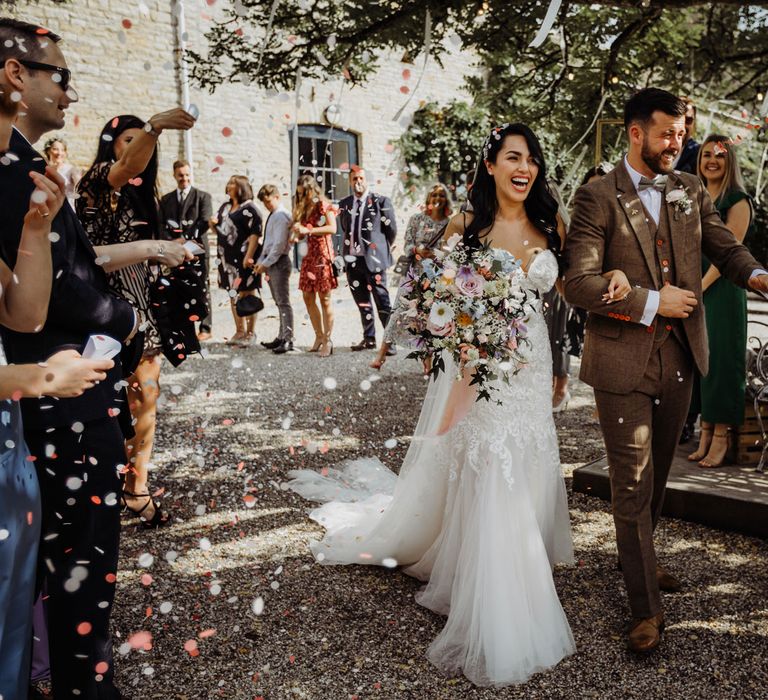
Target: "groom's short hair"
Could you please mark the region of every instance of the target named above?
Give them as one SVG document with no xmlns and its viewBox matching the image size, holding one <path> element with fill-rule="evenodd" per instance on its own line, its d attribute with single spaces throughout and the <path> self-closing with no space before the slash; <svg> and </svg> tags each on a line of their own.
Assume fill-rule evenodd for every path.
<svg viewBox="0 0 768 700">
<path fill-rule="evenodd" d="M 654 112 L 659 111 L 671 116 L 685 117 L 686 105 L 684 100 L 670 92 L 657 88 L 650 87 L 642 89 L 636 93 L 626 102 L 624 112 L 624 124 L 627 130 L 632 123 L 639 123 L 645 128 L 651 120 Z"/>
</svg>

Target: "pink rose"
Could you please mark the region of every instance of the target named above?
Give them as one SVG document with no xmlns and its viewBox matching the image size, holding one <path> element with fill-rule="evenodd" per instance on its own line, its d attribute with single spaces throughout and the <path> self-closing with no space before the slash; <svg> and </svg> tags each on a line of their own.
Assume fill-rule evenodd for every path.
<svg viewBox="0 0 768 700">
<path fill-rule="evenodd" d="M 450 321 L 440 326 L 437 326 L 430 322 L 427 323 L 427 330 L 433 335 L 437 337 L 445 337 L 451 335 L 455 330 L 455 325 L 454 321 Z"/>
<path fill-rule="evenodd" d="M 469 266 L 462 266 L 457 273 L 454 283 L 458 290 L 466 296 L 473 297 L 481 297 L 483 293 L 484 278 L 478 274 Z"/>
</svg>

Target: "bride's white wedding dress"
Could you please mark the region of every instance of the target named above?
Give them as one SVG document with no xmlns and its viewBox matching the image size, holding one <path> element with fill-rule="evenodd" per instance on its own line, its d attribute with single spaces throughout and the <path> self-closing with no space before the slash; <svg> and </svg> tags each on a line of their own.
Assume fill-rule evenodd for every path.
<svg viewBox="0 0 768 700">
<path fill-rule="evenodd" d="M 406 573 L 428 583 L 415 597 L 418 603 L 448 617 L 444 628 L 428 649 L 428 659 L 449 676 L 462 673 L 474 684 L 498 686 L 523 682 L 532 674 L 551 667 L 576 650 L 574 640 L 554 586 L 551 568 L 557 563 L 574 561 L 568 509 L 551 406 L 551 352 L 540 300 L 528 323 L 530 362 L 506 384 L 500 381 L 491 401 L 474 401 L 465 417 L 440 436 L 442 417 L 456 395 L 455 367 L 446 361 L 446 371 L 430 383 L 415 433 L 398 477 L 376 459 L 355 460 L 323 475 L 308 469 L 289 472 L 291 488 L 308 499 L 324 503 L 309 515 L 326 528 L 325 538 L 310 545 L 318 561 L 327 564 L 403 565 Z M 550 289 L 558 276 L 557 262 L 550 250 L 537 254 L 527 272 L 516 270 L 524 285 L 542 294 Z"/>
</svg>

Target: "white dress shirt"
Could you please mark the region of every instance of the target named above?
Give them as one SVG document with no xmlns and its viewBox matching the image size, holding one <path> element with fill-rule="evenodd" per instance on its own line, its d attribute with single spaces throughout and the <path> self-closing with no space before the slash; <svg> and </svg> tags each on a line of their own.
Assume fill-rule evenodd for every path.
<svg viewBox="0 0 768 700">
<path fill-rule="evenodd" d="M 191 185 L 182 190 L 177 189 L 177 199 L 179 203 L 183 202 L 189 194 L 192 188 Z"/>
<path fill-rule="evenodd" d="M 648 212 L 653 218 L 657 225 L 659 224 L 663 193 L 653 188 L 648 188 L 641 191 L 638 188 L 642 174 L 637 171 L 630 165 L 625 155 L 625 166 L 635 188 L 642 203 Z M 660 299 L 659 291 L 655 290 L 649 290 L 645 308 L 639 323 L 649 327 L 653 322 L 658 310 Z"/>
</svg>

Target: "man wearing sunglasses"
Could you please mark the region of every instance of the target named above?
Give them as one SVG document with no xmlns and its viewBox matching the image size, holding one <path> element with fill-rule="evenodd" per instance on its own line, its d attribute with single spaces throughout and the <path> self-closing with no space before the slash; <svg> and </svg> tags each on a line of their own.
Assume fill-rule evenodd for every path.
<svg viewBox="0 0 768 700">
<path fill-rule="evenodd" d="M 21 402 L 25 439 L 32 455 L 40 484 L 42 507 L 42 538 L 39 555 L 39 573 L 47 584 L 49 639 L 53 691 L 56 698 L 116 700 L 122 697 L 115 687 L 109 619 L 115 591 L 120 522 L 119 507 L 121 480 L 118 472 L 126 463 L 124 440 L 130 429 L 130 413 L 123 385 L 119 354 L 106 379 L 80 397 L 65 399 L 25 399 Z M 32 146 L 47 132 L 64 127 L 66 110 L 78 98 L 70 83 L 71 75 L 58 44 L 61 38 L 44 28 L 16 20 L 0 18 L 0 73 L 21 107 L 7 153 L 0 161 L 0 257 L 12 265 L 16 260 L 24 215 L 34 184 L 28 172 L 44 170 L 45 161 Z M 96 264 L 94 251 L 71 206 L 66 201 L 52 222 L 53 285 L 47 321 L 38 333 L 19 333 L 1 328 L 4 346 L 10 363 L 41 363 L 58 350 L 73 348 L 82 352 L 90 335 L 106 335 L 126 343 L 138 330 L 138 319 L 131 305 L 110 293 L 104 269 Z M 141 353 L 140 333 L 129 347 Z"/>
<path fill-rule="evenodd" d="M 682 146 L 676 161 L 673 166 L 675 170 L 692 174 L 696 174 L 697 161 L 700 144 L 694 139 L 696 128 L 696 107 L 692 100 L 688 98 L 682 98 L 686 105 L 685 122 L 685 135 Z"/>
</svg>

